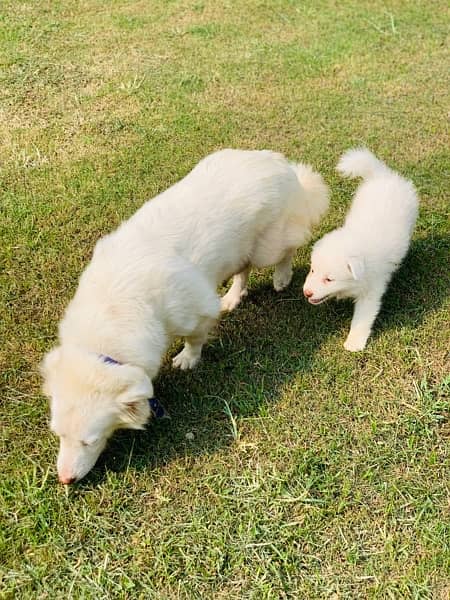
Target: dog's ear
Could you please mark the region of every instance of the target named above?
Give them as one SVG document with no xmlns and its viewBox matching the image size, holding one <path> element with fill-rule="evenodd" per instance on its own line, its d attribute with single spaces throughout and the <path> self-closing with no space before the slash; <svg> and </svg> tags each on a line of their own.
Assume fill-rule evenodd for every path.
<svg viewBox="0 0 450 600">
<path fill-rule="evenodd" d="M 119 406 L 121 421 L 125 428 L 138 429 L 143 429 L 150 416 L 150 409 L 148 399 L 153 397 L 153 387 L 150 380 L 143 370 L 137 367 L 128 367 L 128 369 L 133 370 L 133 378 L 122 392 L 117 399 Z M 117 369 L 127 369 L 128 366 L 122 366 Z"/>
<path fill-rule="evenodd" d="M 52 373 L 55 371 L 60 358 L 61 352 L 60 347 L 56 347 L 45 355 L 40 365 L 40 371 L 43 378 L 43 391 L 46 396 L 51 396 L 50 381 L 52 377 Z"/>
<path fill-rule="evenodd" d="M 353 279 L 357 281 L 361 279 L 364 275 L 365 269 L 364 261 L 362 257 L 354 256 L 356 257 L 350 257 L 348 261 L 347 266 L 352 275 Z"/>
</svg>

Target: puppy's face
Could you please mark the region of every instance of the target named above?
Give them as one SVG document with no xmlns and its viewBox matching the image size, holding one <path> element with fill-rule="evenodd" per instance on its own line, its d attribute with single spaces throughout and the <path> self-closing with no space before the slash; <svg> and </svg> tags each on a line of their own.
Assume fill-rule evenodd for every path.
<svg viewBox="0 0 450 600">
<path fill-rule="evenodd" d="M 321 252 L 313 252 L 311 259 L 311 268 L 303 287 L 303 291 L 304 295 L 311 304 L 317 305 L 333 297 L 338 299 L 355 296 L 360 286 L 361 281 L 364 275 L 364 261 L 359 257 L 354 256 L 348 257 L 337 254 L 333 256 L 330 252 L 325 255 Z"/>
<path fill-rule="evenodd" d="M 57 468 L 59 478 L 62 483 L 69 484 L 79 480 L 87 474 L 95 464 L 107 441 L 114 431 L 120 428 L 143 429 L 150 415 L 148 399 L 153 396 L 152 383 L 141 368 L 128 365 L 110 364 L 105 363 L 96 354 L 89 354 L 73 348 L 56 348 L 45 357 L 42 367 L 44 379 L 44 392 L 50 397 L 51 417 L 50 427 L 60 440 Z"/>
</svg>

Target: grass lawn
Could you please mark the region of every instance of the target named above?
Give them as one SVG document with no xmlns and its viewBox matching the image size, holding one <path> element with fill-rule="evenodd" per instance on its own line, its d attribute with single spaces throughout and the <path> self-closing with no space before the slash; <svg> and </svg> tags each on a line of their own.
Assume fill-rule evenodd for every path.
<svg viewBox="0 0 450 600">
<path fill-rule="evenodd" d="M 0 11 L 0 376 L 1 393 L 0 598 L 301 599 L 404 598 L 446 600 L 450 597 L 449 257 L 449 172 L 447 3 L 443 1 L 319 0 L 79 0 L 2 1 Z M 316 236 L 341 223 L 357 183 L 340 180 L 333 169 L 341 152 L 362 143 L 416 183 L 421 199 L 420 216 L 409 256 L 390 287 L 367 351 L 356 355 L 342 350 L 353 308 L 344 302 L 311 307 L 300 297 L 310 249 L 299 250 L 293 284 L 279 296 L 272 290 L 269 271 L 253 272 L 248 300 L 221 322 L 204 352 L 203 362 L 191 373 L 175 372 L 165 361 L 155 388 L 173 419 L 150 424 L 145 432 L 117 433 L 91 475 L 67 491 L 56 480 L 57 441 L 48 430 L 48 405 L 40 390 L 38 362 L 55 341 L 57 323 L 98 238 L 134 212 L 143 202 L 184 176 L 204 154 L 223 147 L 270 148 L 315 165 L 333 189 L 331 209 Z"/>
</svg>

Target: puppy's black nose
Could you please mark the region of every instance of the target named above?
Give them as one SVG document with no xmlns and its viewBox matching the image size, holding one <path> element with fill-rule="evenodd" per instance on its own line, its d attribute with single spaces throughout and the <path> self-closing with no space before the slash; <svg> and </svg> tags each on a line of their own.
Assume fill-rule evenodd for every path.
<svg viewBox="0 0 450 600">
<path fill-rule="evenodd" d="M 312 291 L 308 289 L 304 289 L 303 292 L 305 297 L 308 298 L 312 297 L 313 293 Z"/>
</svg>

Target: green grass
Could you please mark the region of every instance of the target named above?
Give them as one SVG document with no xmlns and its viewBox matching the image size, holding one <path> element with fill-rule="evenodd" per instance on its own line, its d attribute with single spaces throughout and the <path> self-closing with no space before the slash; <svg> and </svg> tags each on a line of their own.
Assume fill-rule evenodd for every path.
<svg viewBox="0 0 450 600">
<path fill-rule="evenodd" d="M 200 598 L 305 599 L 404 598 L 444 600 L 450 595 L 449 318 L 449 139 L 445 119 L 448 106 L 447 5 L 443 2 L 292 0 L 201 1 L 54 0 L 21 2 L 3 1 L 0 13 L 0 305 L 1 461 L 1 598 Z M 341 181 L 333 170 L 340 153 L 355 144 L 365 144 L 415 182 L 421 196 L 421 211 L 410 254 L 390 287 L 367 351 L 357 356 L 342 350 L 353 308 L 346 303 L 309 307 L 299 295 L 308 264 L 309 247 L 299 250 L 293 285 L 279 296 L 271 289 L 269 272 L 254 272 L 248 300 L 220 323 L 198 368 L 190 374 L 173 371 L 166 360 L 156 383 L 156 390 L 173 419 L 150 424 L 144 433 L 117 433 L 92 473 L 66 495 L 55 474 L 57 443 L 48 430 L 48 407 L 40 391 L 38 362 L 55 341 L 57 323 L 99 236 L 111 230 L 142 203 L 186 174 L 206 153 L 222 147 L 270 148 L 317 166 L 333 189 L 332 208 L 317 235 L 340 223 L 356 184 Z"/>
</svg>

